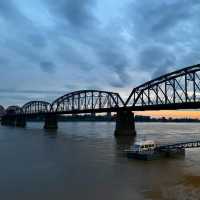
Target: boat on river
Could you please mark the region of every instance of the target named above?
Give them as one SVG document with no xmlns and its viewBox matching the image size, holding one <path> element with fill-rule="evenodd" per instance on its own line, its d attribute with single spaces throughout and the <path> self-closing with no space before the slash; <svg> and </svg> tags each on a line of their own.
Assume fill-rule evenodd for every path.
<svg viewBox="0 0 200 200">
<path fill-rule="evenodd" d="M 156 159 L 160 157 L 160 153 L 158 149 L 157 150 L 158 144 L 153 140 L 147 140 L 143 141 L 137 142 L 128 150 L 126 150 L 127 156 L 129 158 L 134 158 L 144 160 L 151 160 Z"/>
<path fill-rule="evenodd" d="M 127 155 L 128 158 L 133 158 L 143 160 L 151 160 L 158 159 L 162 157 L 173 157 L 185 155 L 185 146 L 175 144 L 171 145 L 161 145 L 156 142 L 157 141 L 151 140 L 144 140 L 146 141 L 142 141 L 134 143 L 133 146 L 129 149 L 125 151 Z"/>
</svg>

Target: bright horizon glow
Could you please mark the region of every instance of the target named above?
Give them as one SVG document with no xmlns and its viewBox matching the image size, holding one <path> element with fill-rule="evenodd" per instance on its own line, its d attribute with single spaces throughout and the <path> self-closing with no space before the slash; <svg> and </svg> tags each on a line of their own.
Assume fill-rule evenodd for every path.
<svg viewBox="0 0 200 200">
<path fill-rule="evenodd" d="M 150 117 L 160 118 L 162 117 L 171 118 L 169 117 L 174 118 L 187 118 L 196 119 L 200 119 L 200 110 L 195 110 L 197 111 L 191 110 L 186 110 L 188 111 L 182 110 L 168 110 L 166 111 L 143 111 L 135 112 L 135 115 L 152 116 Z"/>
</svg>

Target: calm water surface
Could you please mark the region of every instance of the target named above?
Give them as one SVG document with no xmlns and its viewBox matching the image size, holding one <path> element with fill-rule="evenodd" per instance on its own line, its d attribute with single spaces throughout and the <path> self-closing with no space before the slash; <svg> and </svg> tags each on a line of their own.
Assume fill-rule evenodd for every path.
<svg viewBox="0 0 200 200">
<path fill-rule="evenodd" d="M 0 127 L 0 191 L 1 199 L 6 200 L 20 199 L 21 200 L 43 199 L 52 200 L 77 200 L 81 199 L 88 200 L 107 200 L 112 199 L 117 200 L 164 199 L 168 200 L 178 199 L 182 200 L 187 199 L 200 199 L 200 149 L 187 150 L 185 159 L 166 159 L 144 162 L 146 161 L 128 160 L 122 151 L 128 148 L 134 141 L 131 139 L 116 139 L 113 135 L 115 123 L 96 123 L 92 122 L 72 123 L 59 123 L 59 129 L 55 132 L 49 132 L 42 129 L 42 123 L 31 123 L 24 129 L 18 128 Z M 136 126 L 138 134 L 136 140 L 143 139 L 155 139 L 163 143 L 170 142 L 200 139 L 200 124 L 196 123 L 138 123 Z"/>
</svg>

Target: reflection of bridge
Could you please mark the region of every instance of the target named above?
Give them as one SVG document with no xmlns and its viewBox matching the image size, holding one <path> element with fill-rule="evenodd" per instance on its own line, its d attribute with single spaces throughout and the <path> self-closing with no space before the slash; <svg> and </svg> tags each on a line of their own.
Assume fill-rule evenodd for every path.
<svg viewBox="0 0 200 200">
<path fill-rule="evenodd" d="M 33 101 L 26 103 L 23 107 L 15 106 L 10 106 L 5 110 L 0 106 L 0 113 L 2 113 L 2 125 L 26 126 L 26 119 L 41 116 L 45 117 L 45 128 L 57 128 L 57 115 L 66 114 L 72 114 L 91 113 L 91 114 L 107 112 L 108 113 L 115 112 L 117 113 L 115 134 L 120 135 L 131 135 L 135 133 L 134 116 L 132 111 L 155 110 L 189 109 L 200 108 L 200 64 L 198 65 L 192 66 L 170 73 L 147 82 L 133 89 L 133 90 L 125 103 L 118 93 L 95 90 L 83 90 L 70 93 L 58 98 L 52 103 L 41 101 Z"/>
</svg>

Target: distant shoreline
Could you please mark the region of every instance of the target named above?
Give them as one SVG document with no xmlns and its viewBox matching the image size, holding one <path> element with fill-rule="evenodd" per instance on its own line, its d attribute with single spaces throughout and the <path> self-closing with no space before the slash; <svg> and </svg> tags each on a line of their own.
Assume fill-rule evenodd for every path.
<svg viewBox="0 0 200 200">
<path fill-rule="evenodd" d="M 116 120 L 116 116 L 106 116 L 108 115 L 103 116 L 99 116 L 83 115 L 79 115 L 75 116 L 58 116 L 58 121 L 61 122 L 113 122 Z M 181 118 L 164 118 L 166 117 L 158 118 L 153 118 L 149 116 L 144 116 L 136 115 L 135 118 L 135 122 L 153 122 L 172 123 L 199 123 L 200 121 L 199 119 Z M 40 122 L 45 120 L 42 118 L 38 118 L 36 119 L 27 119 L 27 121 L 36 122 Z"/>
</svg>

